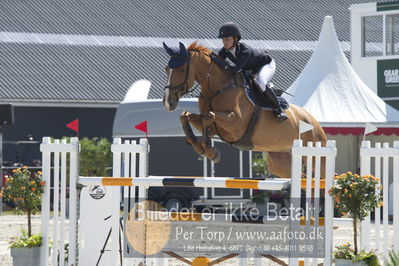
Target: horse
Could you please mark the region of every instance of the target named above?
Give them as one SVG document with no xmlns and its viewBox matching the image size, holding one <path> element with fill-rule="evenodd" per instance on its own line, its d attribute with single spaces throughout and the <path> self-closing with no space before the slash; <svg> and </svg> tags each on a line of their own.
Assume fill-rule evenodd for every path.
<svg viewBox="0 0 399 266">
<path fill-rule="evenodd" d="M 301 107 L 291 104 L 285 111 L 289 119 L 279 123 L 275 119 L 271 110 L 264 110 L 253 105 L 244 93 L 245 79 L 241 74 L 234 75 L 223 69 L 211 59 L 215 56 L 211 50 L 194 42 L 187 48 L 180 42 L 179 49 L 171 49 L 163 42 L 164 48 L 170 57 L 168 64 L 165 69 L 168 76 L 167 84 L 164 89 L 163 104 L 167 111 L 173 111 L 177 106 L 180 98 L 191 91 L 195 81 L 201 86 L 198 102 L 200 115 L 185 111 L 180 115 L 180 121 L 186 136 L 186 142 L 190 144 L 197 153 L 216 162 L 220 161 L 220 152 L 210 144 L 210 137 L 218 135 L 223 141 L 247 150 L 267 152 L 269 171 L 274 175 L 286 178 L 290 177 L 291 155 L 291 150 L 294 140 L 298 138 L 299 122 L 303 121 L 313 126 L 313 129 L 302 134 L 302 140 L 306 143 L 310 141 L 314 143 L 320 141 L 324 147 L 326 143 L 326 135 L 319 123 L 311 114 Z M 199 142 L 192 130 L 190 124 L 202 133 L 202 138 Z"/>
</svg>

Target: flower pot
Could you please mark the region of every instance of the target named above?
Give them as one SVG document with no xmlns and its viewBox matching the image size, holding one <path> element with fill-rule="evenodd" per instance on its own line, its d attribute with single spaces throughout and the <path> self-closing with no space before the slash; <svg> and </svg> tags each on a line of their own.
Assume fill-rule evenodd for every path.
<svg viewBox="0 0 399 266">
<path fill-rule="evenodd" d="M 40 247 L 35 247 L 31 248 L 11 248 L 11 255 L 13 259 L 13 266 L 35 266 L 40 265 Z"/>
<path fill-rule="evenodd" d="M 352 262 L 352 260 L 348 259 L 335 259 L 335 265 L 338 266 L 354 266 L 352 265 L 361 266 L 367 266 L 367 265 L 364 261 L 356 262 Z"/>
</svg>

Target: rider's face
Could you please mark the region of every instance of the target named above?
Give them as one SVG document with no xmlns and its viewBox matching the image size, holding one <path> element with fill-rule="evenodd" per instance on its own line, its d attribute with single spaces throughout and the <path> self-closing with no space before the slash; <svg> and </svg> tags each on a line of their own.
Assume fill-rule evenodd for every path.
<svg viewBox="0 0 399 266">
<path fill-rule="evenodd" d="M 234 43 L 234 37 L 227 37 L 223 38 L 223 44 L 225 49 L 231 49 L 233 47 Z"/>
</svg>

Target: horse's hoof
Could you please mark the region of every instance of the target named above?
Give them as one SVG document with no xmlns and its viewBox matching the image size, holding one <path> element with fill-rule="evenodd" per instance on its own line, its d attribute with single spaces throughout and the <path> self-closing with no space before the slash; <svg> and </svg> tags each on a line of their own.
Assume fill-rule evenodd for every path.
<svg viewBox="0 0 399 266">
<path fill-rule="evenodd" d="M 215 150 L 215 154 L 213 158 L 209 158 L 215 163 L 218 163 L 220 161 L 221 157 L 220 151 L 216 149 Z"/>
<path fill-rule="evenodd" d="M 195 149 L 195 152 L 201 156 L 205 156 L 205 151 L 202 149 Z"/>
</svg>

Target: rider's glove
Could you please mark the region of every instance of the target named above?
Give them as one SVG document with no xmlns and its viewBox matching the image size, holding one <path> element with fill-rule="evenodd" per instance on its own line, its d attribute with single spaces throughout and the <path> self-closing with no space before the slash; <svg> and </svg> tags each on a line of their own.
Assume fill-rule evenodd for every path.
<svg viewBox="0 0 399 266">
<path fill-rule="evenodd" d="M 237 73 L 236 67 L 232 66 L 227 64 L 224 68 L 226 70 L 234 74 Z"/>
</svg>

